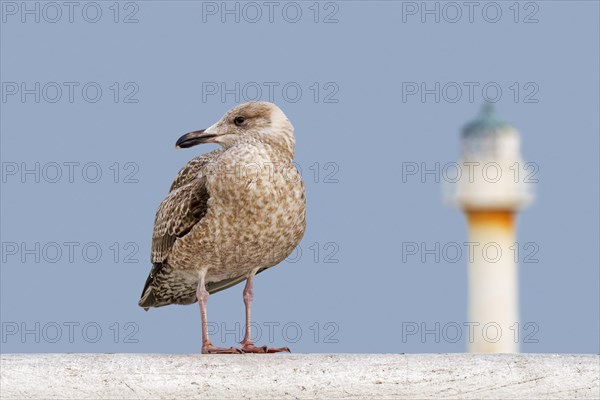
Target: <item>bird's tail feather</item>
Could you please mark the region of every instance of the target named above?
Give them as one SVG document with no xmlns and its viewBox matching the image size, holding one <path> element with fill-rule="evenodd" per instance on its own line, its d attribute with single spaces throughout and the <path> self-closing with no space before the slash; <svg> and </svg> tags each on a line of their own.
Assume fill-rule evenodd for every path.
<svg viewBox="0 0 600 400">
<path fill-rule="evenodd" d="M 148 311 L 150 307 L 158 307 L 162 305 L 168 305 L 166 304 L 159 304 L 154 293 L 152 289 L 152 284 L 158 272 L 162 270 L 166 265 L 162 263 L 154 263 L 150 273 L 145 283 L 138 305 L 142 307 L 147 311 Z"/>
<path fill-rule="evenodd" d="M 166 268 L 165 274 L 169 274 L 168 265 L 164 263 L 155 263 L 147 279 L 140 299 L 138 305 L 142 307 L 147 311 L 150 307 L 160 307 L 172 304 L 191 304 L 197 301 L 195 294 L 196 288 L 190 288 L 189 296 L 186 288 L 185 293 L 179 293 L 179 296 L 166 296 L 160 295 L 161 290 L 153 286 L 163 286 L 157 282 L 155 285 L 155 280 L 158 274 Z M 216 282 L 208 282 L 205 287 L 209 293 L 213 294 L 231 287 L 245 280 L 248 276 L 242 275 L 237 277 L 223 280 Z M 267 269 L 267 267 L 258 270 L 257 274 Z"/>
</svg>

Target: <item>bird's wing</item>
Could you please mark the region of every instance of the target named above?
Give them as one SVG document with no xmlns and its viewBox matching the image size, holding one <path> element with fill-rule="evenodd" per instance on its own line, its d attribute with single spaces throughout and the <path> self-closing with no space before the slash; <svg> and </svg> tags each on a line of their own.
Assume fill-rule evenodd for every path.
<svg viewBox="0 0 600 400">
<path fill-rule="evenodd" d="M 209 195 L 206 186 L 206 177 L 210 172 L 211 164 L 221 151 L 217 150 L 197 157 L 191 160 L 179 171 L 170 188 L 167 197 L 162 201 L 156 214 L 152 241 L 151 262 L 156 263 L 163 263 L 177 238 L 185 235 L 206 214 Z"/>
<path fill-rule="evenodd" d="M 203 218 L 207 211 L 208 207 L 209 194 L 206 185 L 206 176 L 197 177 L 184 185 L 171 190 L 167 197 L 162 201 L 156 214 L 152 240 L 151 261 L 154 263 L 160 263 L 164 262 L 171 250 L 177 238 L 183 237 Z"/>
<path fill-rule="evenodd" d="M 188 184 L 197 178 L 200 174 L 204 176 L 210 175 L 216 167 L 213 163 L 218 156 L 222 152 L 222 148 L 212 152 L 202 155 L 191 160 L 181 169 L 175 178 L 170 188 L 170 192 Z"/>
</svg>

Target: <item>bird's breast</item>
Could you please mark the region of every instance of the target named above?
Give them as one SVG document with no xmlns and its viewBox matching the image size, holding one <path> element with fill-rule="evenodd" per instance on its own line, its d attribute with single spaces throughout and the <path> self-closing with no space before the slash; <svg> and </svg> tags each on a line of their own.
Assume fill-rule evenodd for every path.
<svg viewBox="0 0 600 400">
<path fill-rule="evenodd" d="M 222 172 L 209 177 L 209 186 L 210 200 L 205 229 L 210 230 L 218 246 L 209 250 L 205 248 L 205 255 L 211 255 L 211 262 L 232 270 L 232 274 L 236 274 L 238 269 L 273 266 L 286 258 L 298 244 L 304 234 L 305 226 L 305 204 L 304 187 L 299 173 L 293 164 L 275 163 L 258 160 L 230 165 L 226 173 Z"/>
</svg>

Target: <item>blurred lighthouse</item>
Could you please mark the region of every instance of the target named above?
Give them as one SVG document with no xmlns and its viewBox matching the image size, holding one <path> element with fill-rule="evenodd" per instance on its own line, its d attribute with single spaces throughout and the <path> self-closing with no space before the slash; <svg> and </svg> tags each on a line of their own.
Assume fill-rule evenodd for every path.
<svg viewBox="0 0 600 400">
<path fill-rule="evenodd" d="M 486 102 L 477 118 L 465 126 L 462 132 L 462 152 L 459 163 L 461 174 L 453 186 L 452 202 L 466 213 L 468 225 L 468 310 L 469 322 L 474 324 L 474 332 L 468 344 L 468 352 L 483 352 L 510 353 L 520 351 L 514 331 L 520 331 L 519 322 L 517 261 L 519 246 L 516 242 L 515 225 L 515 213 L 532 200 L 532 194 L 524 180 L 526 173 L 520 154 L 520 136 L 512 126 L 495 116 L 492 104 Z"/>
</svg>

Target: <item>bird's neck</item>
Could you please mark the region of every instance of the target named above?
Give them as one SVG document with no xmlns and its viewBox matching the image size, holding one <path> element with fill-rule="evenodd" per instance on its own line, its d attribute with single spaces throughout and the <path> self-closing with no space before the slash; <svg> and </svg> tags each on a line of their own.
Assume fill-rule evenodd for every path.
<svg viewBox="0 0 600 400">
<path fill-rule="evenodd" d="M 272 161 L 280 163 L 291 163 L 294 158 L 294 152 L 295 142 L 293 134 L 286 134 L 282 135 L 271 135 L 267 136 L 263 135 L 260 137 L 255 137 L 249 136 L 243 139 L 239 144 L 246 145 L 252 145 L 265 148 L 268 152 Z"/>
<path fill-rule="evenodd" d="M 272 155 L 274 161 L 286 163 L 291 163 L 294 158 L 294 144 L 286 141 L 279 141 L 275 140 L 273 141 L 266 141 L 265 144 L 266 146 L 270 147 Z"/>
</svg>

